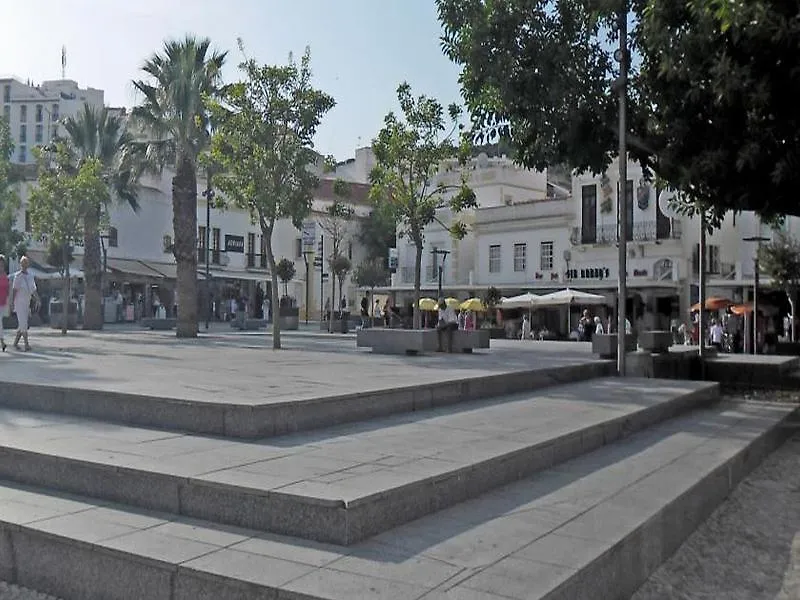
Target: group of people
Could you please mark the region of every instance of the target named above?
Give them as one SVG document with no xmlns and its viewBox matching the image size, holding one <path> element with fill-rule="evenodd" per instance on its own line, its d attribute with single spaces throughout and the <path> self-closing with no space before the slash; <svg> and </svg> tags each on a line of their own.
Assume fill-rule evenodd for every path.
<svg viewBox="0 0 800 600">
<path fill-rule="evenodd" d="M 13 284 L 6 273 L 7 263 L 6 257 L 0 253 L 0 347 L 4 353 L 7 348 L 4 337 L 3 319 L 9 308 L 17 315 L 18 326 L 13 344 L 14 348 L 19 351 L 23 350 L 19 345 L 20 341 L 24 341 L 24 351 L 30 351 L 28 332 L 31 310 L 37 311 L 40 303 L 34 275 L 29 270 L 29 259 L 23 256 L 20 260 L 20 269 L 13 275 Z"/>
</svg>

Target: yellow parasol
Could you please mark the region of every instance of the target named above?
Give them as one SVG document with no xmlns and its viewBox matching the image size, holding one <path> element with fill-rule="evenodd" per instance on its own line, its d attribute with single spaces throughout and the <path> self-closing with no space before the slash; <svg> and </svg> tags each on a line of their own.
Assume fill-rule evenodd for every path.
<svg viewBox="0 0 800 600">
<path fill-rule="evenodd" d="M 452 297 L 445 298 L 445 302 L 447 306 L 453 308 L 457 308 L 461 305 L 462 301 L 456 298 Z"/>
<path fill-rule="evenodd" d="M 466 300 L 459 306 L 461 310 L 477 312 L 483 312 L 487 309 L 480 298 L 474 297 Z"/>
<path fill-rule="evenodd" d="M 421 298 L 419 301 L 419 308 L 424 311 L 436 311 L 438 308 L 438 302 L 431 298 Z"/>
</svg>

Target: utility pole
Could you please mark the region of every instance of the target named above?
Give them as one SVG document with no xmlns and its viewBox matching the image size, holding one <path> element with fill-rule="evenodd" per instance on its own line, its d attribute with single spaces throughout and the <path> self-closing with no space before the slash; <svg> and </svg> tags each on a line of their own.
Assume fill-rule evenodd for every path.
<svg viewBox="0 0 800 600">
<path fill-rule="evenodd" d="M 313 255 L 313 250 L 303 250 L 303 258 L 305 266 L 306 273 L 305 282 L 305 323 L 307 326 L 309 319 L 309 303 L 310 274 L 310 269 L 309 256 Z"/>
<path fill-rule="evenodd" d="M 619 89 L 619 159 L 618 210 L 618 244 L 619 248 L 618 261 L 618 303 L 617 344 L 617 366 L 619 376 L 625 377 L 626 351 L 626 340 L 627 262 L 627 239 L 628 235 L 627 226 L 628 203 L 627 192 L 627 119 L 626 110 L 627 98 L 628 58 L 627 39 L 628 31 L 627 24 L 628 0 L 622 0 L 618 20 L 619 47 L 614 56 L 620 66 L 620 74 L 616 83 Z"/>
<path fill-rule="evenodd" d="M 210 167 L 207 171 L 207 188 L 202 194 L 206 200 L 206 209 L 205 246 L 205 276 L 206 304 L 206 311 L 205 330 L 209 329 L 210 316 L 212 311 L 212 302 L 210 280 L 210 223 L 211 207 L 215 194 L 212 185 L 212 173 Z"/>
<path fill-rule="evenodd" d="M 320 323 L 324 322 L 325 318 L 324 309 L 324 263 L 323 259 L 324 253 L 324 237 L 322 234 L 320 237 L 318 249 L 318 262 L 320 270 Z M 317 262 L 317 258 L 315 258 L 315 263 Z"/>
</svg>

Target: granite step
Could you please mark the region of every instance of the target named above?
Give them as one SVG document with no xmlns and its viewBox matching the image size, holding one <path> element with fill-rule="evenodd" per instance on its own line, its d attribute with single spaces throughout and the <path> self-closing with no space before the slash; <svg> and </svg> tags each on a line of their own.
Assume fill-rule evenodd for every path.
<svg viewBox="0 0 800 600">
<path fill-rule="evenodd" d="M 355 393 L 317 397 L 299 393 L 291 400 L 269 397 L 269 391 L 259 398 L 236 398 L 236 390 L 232 391 L 233 398 L 227 398 L 214 402 L 68 386 L 47 385 L 18 381 L 5 381 L 0 396 L 0 407 L 79 416 L 117 423 L 247 439 L 255 439 L 320 428 L 395 414 L 410 412 L 472 400 L 496 397 L 548 387 L 569 382 L 583 381 L 613 374 L 614 366 L 611 362 L 596 360 L 579 364 L 547 365 L 525 369 L 510 366 L 508 371 L 495 374 L 470 375 L 469 371 L 448 373 L 442 381 L 387 388 L 379 379 L 368 383 L 365 390 Z"/>
<path fill-rule="evenodd" d="M 348 545 L 568 460 L 697 406 L 717 400 L 717 383 L 605 378 L 493 399 L 398 415 L 316 431 L 283 436 L 252 443 L 107 424 L 84 419 L 0 410 L 0 478 L 182 515 L 325 542 Z"/>
<path fill-rule="evenodd" d="M 607 600 L 629 597 L 758 463 L 786 437 L 788 423 L 797 417 L 795 407 L 723 402 L 708 408 L 692 411 L 530 477 L 348 547 L 336 546 L 220 525 L 7 483 L 0 484 L 0 578 L 71 600 L 262 600 L 269 597 L 290 600 L 351 600 L 358 597 L 379 600 Z"/>
</svg>

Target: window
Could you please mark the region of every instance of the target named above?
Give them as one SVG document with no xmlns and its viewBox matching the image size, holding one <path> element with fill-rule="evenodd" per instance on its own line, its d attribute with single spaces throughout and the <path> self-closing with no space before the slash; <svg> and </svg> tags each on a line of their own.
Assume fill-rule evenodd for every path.
<svg viewBox="0 0 800 600">
<path fill-rule="evenodd" d="M 263 235 L 260 238 L 260 268 L 264 269 L 267 268 L 267 264 L 266 241 Z"/>
<path fill-rule="evenodd" d="M 10 123 L 11 113 L 11 109 L 10 105 L 6 105 L 3 109 L 3 117 L 6 122 L 6 123 Z"/>
<path fill-rule="evenodd" d="M 221 232 L 219 228 L 213 228 L 212 231 L 211 262 L 214 264 L 220 264 L 220 250 Z"/>
<path fill-rule="evenodd" d="M 626 183 L 626 192 L 627 234 L 627 239 L 631 240 L 632 238 L 634 217 L 634 204 L 635 202 L 633 190 L 633 180 L 628 180 Z M 618 201 L 617 210 L 617 221 L 619 224 L 619 203 Z M 617 194 L 619 199 L 619 185 L 618 187 Z M 619 239 L 619 234 L 616 238 Z"/>
<path fill-rule="evenodd" d="M 499 273 L 501 270 L 501 245 L 489 245 L 489 273 Z"/>
<path fill-rule="evenodd" d="M 713 274 L 718 274 L 721 272 L 720 255 L 720 247 L 717 245 L 711 245 L 707 245 L 708 255 L 708 273 Z"/>
<path fill-rule="evenodd" d="M 58 105 L 57 103 L 52 105 L 51 112 L 51 122 L 55 122 L 59 120 L 59 103 Z"/>
<path fill-rule="evenodd" d="M 523 243 L 515 243 L 514 246 L 514 272 L 526 272 L 526 266 L 527 244 Z"/>
<path fill-rule="evenodd" d="M 20 130 L 19 139 L 20 143 L 24 143 L 27 142 L 27 125 L 23 124 L 21 125 L 20 126 Z"/>
<path fill-rule="evenodd" d="M 27 162 L 27 151 L 26 146 L 23 145 L 19 147 L 19 162 L 23 163 Z"/>
<path fill-rule="evenodd" d="M 41 123 L 43 120 L 43 107 L 40 103 L 35 106 L 35 119 L 36 123 Z"/>
<path fill-rule="evenodd" d="M 9 85 L 5 85 L 4 87 L 3 96 L 3 100 L 5 103 L 9 103 L 11 99 L 10 97 L 11 93 L 11 86 Z"/>
<path fill-rule="evenodd" d="M 35 143 L 42 143 L 43 141 L 43 125 L 39 124 L 38 123 L 35 127 Z"/>
<path fill-rule="evenodd" d="M 303 252 L 302 243 L 302 238 L 296 238 L 295 243 L 295 258 L 302 258 L 302 250 Z"/>
<path fill-rule="evenodd" d="M 30 213 L 27 209 L 25 212 L 24 220 L 25 218 L 25 232 L 30 233 L 32 230 L 31 220 Z"/>
<path fill-rule="evenodd" d="M 199 226 L 198 231 L 198 247 L 202 249 L 206 248 L 206 231 L 207 231 L 205 226 Z"/>
<path fill-rule="evenodd" d="M 247 233 L 246 265 L 250 268 L 255 267 L 255 256 L 256 252 L 255 243 L 255 233 Z"/>
<path fill-rule="evenodd" d="M 27 106 L 25 105 L 21 105 L 20 108 L 20 122 L 23 123 L 27 122 Z"/>
<path fill-rule="evenodd" d="M 51 140 L 55 140 L 58 136 L 58 126 L 54 124 L 51 128 L 51 132 L 50 137 Z"/>
<path fill-rule="evenodd" d="M 588 244 L 597 242 L 597 188 L 596 184 L 582 186 L 582 211 L 581 234 L 581 243 Z"/>
<path fill-rule="evenodd" d="M 551 271 L 553 268 L 553 257 L 554 243 L 551 241 L 543 241 L 540 245 L 540 267 L 542 271 Z"/>
<path fill-rule="evenodd" d="M 114 248 L 118 247 L 118 229 L 112 226 L 108 230 L 108 248 Z"/>
</svg>

